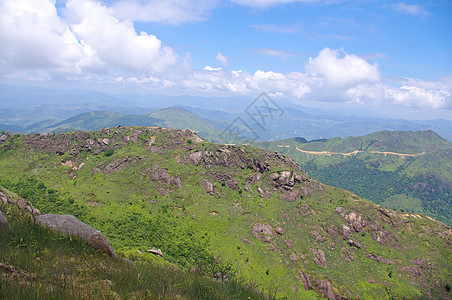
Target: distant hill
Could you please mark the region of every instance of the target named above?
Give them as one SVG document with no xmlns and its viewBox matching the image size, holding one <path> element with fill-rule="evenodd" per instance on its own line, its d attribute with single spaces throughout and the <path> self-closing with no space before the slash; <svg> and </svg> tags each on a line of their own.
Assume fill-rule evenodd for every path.
<svg viewBox="0 0 452 300">
<path fill-rule="evenodd" d="M 40 121 L 24 128 L 15 126 L 5 126 L 0 128 L 6 131 L 32 133 L 37 132 L 41 133 L 48 132 L 60 133 L 64 132 L 80 130 L 87 131 L 98 130 L 105 127 L 124 126 L 157 126 L 175 128 L 189 129 L 195 131 L 202 137 L 213 141 L 217 141 L 220 130 L 208 121 L 182 108 L 176 107 L 153 111 L 145 114 L 127 114 L 105 111 L 96 111 L 84 113 L 78 115 L 61 121 L 52 119 Z"/>
<path fill-rule="evenodd" d="M 295 159 L 305 171 L 315 178 L 328 184 L 350 190 L 365 198 L 388 207 L 400 210 L 425 213 L 452 225 L 452 144 L 432 131 L 406 132 L 400 131 L 381 131 L 361 137 L 335 138 L 309 142 L 301 138 L 289 139 L 272 142 L 256 143 L 261 147 L 287 155 Z"/>
<path fill-rule="evenodd" d="M 163 120 L 164 124 L 163 126 L 165 127 L 183 129 L 188 129 L 197 132 L 198 135 L 211 141 L 218 141 L 218 137 L 221 132 L 221 130 L 208 121 L 202 118 L 197 115 L 179 107 L 172 107 L 150 112 L 146 115 L 159 120 Z"/>
</svg>

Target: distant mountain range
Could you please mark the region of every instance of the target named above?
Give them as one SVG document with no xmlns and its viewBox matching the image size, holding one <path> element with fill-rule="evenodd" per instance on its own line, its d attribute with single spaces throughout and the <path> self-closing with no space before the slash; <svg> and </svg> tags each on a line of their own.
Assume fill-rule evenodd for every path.
<svg viewBox="0 0 452 300">
<path fill-rule="evenodd" d="M 255 137 L 261 141 L 285 139 L 301 136 L 309 140 L 338 137 L 361 136 L 382 130 L 419 131 L 433 130 L 442 137 L 452 141 L 452 122 L 444 119 L 430 120 L 410 120 L 383 118 L 372 115 L 358 116 L 350 112 L 341 112 L 302 106 L 285 99 L 269 100 L 265 103 L 249 97 L 212 97 L 180 96 L 176 97 L 146 94 L 137 94 L 133 95 L 117 94 L 112 95 L 100 92 L 76 90 L 67 90 L 6 85 L 0 85 L 0 130 L 25 133 L 53 131 L 58 132 L 72 130 L 96 130 L 106 126 L 125 125 L 160 125 L 171 124 L 179 128 L 184 127 L 199 131 L 201 136 L 213 141 L 226 142 L 220 135 L 237 118 L 246 123 L 247 136 Z M 265 108 L 268 103 L 278 110 L 277 115 Z M 155 112 L 167 108 L 180 108 L 169 113 Z M 259 109 L 262 115 L 255 115 Z M 184 120 L 181 127 L 179 121 Z"/>
<path fill-rule="evenodd" d="M 320 181 L 335 186 L 350 190 L 361 196 L 381 205 L 395 209 L 411 212 L 424 213 L 451 225 L 452 221 L 452 144 L 432 131 L 406 132 L 395 131 L 381 131 L 361 137 L 336 138 L 313 141 L 308 142 L 305 138 L 294 138 L 271 142 L 263 142 L 255 144 L 269 150 L 278 152 L 291 157 L 296 160 L 308 174 Z"/>
</svg>

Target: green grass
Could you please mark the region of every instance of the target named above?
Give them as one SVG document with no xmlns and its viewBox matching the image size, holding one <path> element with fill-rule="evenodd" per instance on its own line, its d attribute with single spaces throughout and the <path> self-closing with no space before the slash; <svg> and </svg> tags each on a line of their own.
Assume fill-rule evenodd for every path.
<svg viewBox="0 0 452 300">
<path fill-rule="evenodd" d="M 156 258 L 150 254 L 138 255 L 129 253 L 128 257 L 135 262 L 127 261 L 120 258 L 113 258 L 97 252 L 86 243 L 76 238 L 55 233 L 34 223 L 30 216 L 14 207 L 1 206 L 11 221 L 11 233 L 0 234 L 0 299 L 117 299 L 118 295 L 122 299 L 259 299 L 263 298 L 253 290 L 252 283 L 242 282 L 232 279 L 226 283 L 218 283 L 209 278 L 213 274 L 205 272 L 206 276 L 190 273 Z M 212 271 L 216 273 L 218 263 L 212 261 Z"/>
<path fill-rule="evenodd" d="M 447 244 L 449 237 L 439 237 L 446 230 L 444 225 L 423 216 L 414 216 L 395 213 L 391 222 L 378 211 L 379 207 L 344 190 L 321 185 L 307 178 L 316 187 L 314 193 L 290 202 L 281 197 L 284 192 L 282 188 L 274 188 L 269 178 L 269 173 L 289 170 L 304 175 L 303 171 L 294 163 L 261 149 L 250 146 L 231 147 L 207 142 L 196 143 L 195 136 L 185 136 L 175 130 L 140 128 L 143 132 L 137 142 L 127 141 L 138 128 L 111 128 L 109 133 L 100 131 L 42 137 L 46 146 L 40 149 L 38 140 L 28 146 L 29 136 L 20 136 L 8 141 L 11 150 L 0 150 L 0 176 L 1 184 L 27 198 L 43 212 L 75 213 L 80 210 L 80 219 L 104 233 L 116 251 L 127 256 L 152 248 L 161 248 L 165 261 L 185 271 L 198 266 L 207 274 L 221 273 L 238 282 L 254 282 L 254 286 L 269 296 L 292 299 L 314 299 L 321 296 L 313 290 L 305 291 L 299 277 L 300 269 L 319 280 L 330 280 L 336 293 L 351 298 L 380 298 L 425 296 L 429 292 L 440 297 L 451 278 L 450 264 L 451 254 Z M 363 245 L 362 250 L 351 247 L 339 236 L 335 238 L 326 232 L 332 227 L 337 231 L 347 222 L 334 211 L 339 206 L 364 216 L 368 225 L 360 232 L 353 232 L 351 239 Z M 110 144 L 97 154 L 81 150 L 76 156 L 69 151 L 57 156 L 51 146 L 52 142 L 71 143 L 69 149 L 82 149 L 88 138 L 110 138 Z M 271 244 L 262 242 L 252 236 L 251 227 L 257 222 L 284 227 L 286 234 L 276 236 Z M 411 278 L 404 267 L 413 266 L 410 260 L 424 257 L 434 264 L 434 268 L 425 273 L 425 284 Z M 166 170 L 171 177 L 181 179 L 181 189 L 171 182 L 152 180 L 149 175 L 158 166 Z M 377 225 L 391 237 L 384 246 L 376 242 L 370 225 Z M 189 154 L 203 150 L 211 162 L 197 166 L 189 161 Z M 327 269 L 315 265 L 311 248 L 324 250 L 327 262 Z M 125 168 L 108 174 L 103 172 L 107 166 L 127 157 L 134 160 L 125 163 Z M 370 253 L 375 253 L 395 261 L 394 265 L 386 265 L 364 257 Z M 215 186 L 214 195 L 207 194 L 201 183 L 202 178 L 210 180 Z M 343 247 L 354 253 L 353 263 L 342 259 Z M 260 173 L 255 166 L 257 162 L 267 162 L 271 171 Z M 231 151 L 228 165 L 221 164 L 221 157 L 226 149 Z M 154 136 L 158 151 L 148 151 L 150 138 Z M 294 190 L 310 187 L 308 181 L 294 185 Z M 259 188 L 271 192 L 270 198 L 259 196 Z M 320 231 L 326 240 L 316 241 L 314 231 Z M 236 180 L 237 190 L 228 187 L 228 180 Z M 76 169 L 60 164 L 69 161 L 76 165 Z M 293 241 L 293 248 L 287 248 L 285 240 Z M 299 258 L 296 262 L 289 258 L 295 252 Z M 104 155 L 108 149 L 115 149 L 110 156 Z M 376 280 L 374 285 L 366 279 Z"/>
</svg>

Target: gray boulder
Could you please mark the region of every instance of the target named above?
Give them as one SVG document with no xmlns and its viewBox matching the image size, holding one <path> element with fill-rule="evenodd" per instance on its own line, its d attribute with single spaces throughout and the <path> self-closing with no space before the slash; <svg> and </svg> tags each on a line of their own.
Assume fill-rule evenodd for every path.
<svg viewBox="0 0 452 300">
<path fill-rule="evenodd" d="M 54 231 L 66 234 L 77 236 L 86 241 L 90 242 L 91 246 L 96 249 L 100 250 L 108 254 L 108 255 L 116 257 L 117 255 L 111 246 L 106 238 L 101 232 L 77 219 L 74 216 L 70 215 L 44 214 L 46 215 L 40 215 L 35 218 L 36 222 L 37 223 L 43 226 L 48 227 Z"/>
<path fill-rule="evenodd" d="M 1 210 L 0 213 L 0 233 L 4 232 L 8 232 L 10 229 L 10 227 L 5 216 L 3 214 Z"/>
</svg>

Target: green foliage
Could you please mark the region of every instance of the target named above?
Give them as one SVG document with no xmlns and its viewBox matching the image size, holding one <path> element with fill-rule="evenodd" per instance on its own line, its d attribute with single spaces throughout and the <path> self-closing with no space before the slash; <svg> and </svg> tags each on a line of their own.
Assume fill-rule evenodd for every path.
<svg viewBox="0 0 452 300">
<path fill-rule="evenodd" d="M 161 264 L 148 259 L 142 259 L 136 258 L 136 264 L 117 258 L 112 258 L 96 252 L 92 247 L 77 238 L 55 233 L 50 230 L 34 224 L 18 209 L 7 216 L 12 220 L 11 224 L 12 230 L 9 234 L 0 234 L 0 299 L 108 299 L 112 298 L 159 299 L 264 299 L 258 294 L 247 283 L 231 279 L 226 283 L 218 283 L 202 275 L 189 273 L 168 264 Z"/>
<path fill-rule="evenodd" d="M 106 150 L 104 153 L 105 156 L 108 157 L 114 154 L 114 149 L 110 148 L 111 149 Z"/>
<path fill-rule="evenodd" d="M 66 193 L 62 193 L 55 189 L 47 187 L 44 183 L 34 176 L 27 177 L 22 177 L 16 182 L 12 182 L 4 178 L 0 178 L 0 185 L 1 185 L 16 193 L 23 198 L 27 200 L 42 213 L 71 214 L 82 220 L 84 220 L 88 212 L 88 210 L 85 205 L 77 203 L 73 197 Z"/>
</svg>

